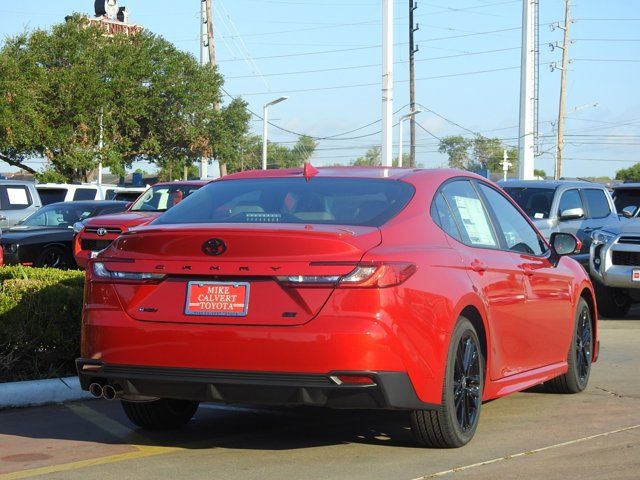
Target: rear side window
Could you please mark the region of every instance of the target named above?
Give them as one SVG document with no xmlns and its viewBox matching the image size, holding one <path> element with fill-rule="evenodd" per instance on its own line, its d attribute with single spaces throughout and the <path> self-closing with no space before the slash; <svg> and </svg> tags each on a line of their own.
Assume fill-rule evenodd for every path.
<svg viewBox="0 0 640 480">
<path fill-rule="evenodd" d="M 96 189 L 86 188 L 78 188 L 75 192 L 73 198 L 74 201 L 95 200 L 97 191 Z"/>
<path fill-rule="evenodd" d="M 584 210 L 584 208 L 580 194 L 577 189 L 573 189 L 567 191 L 563 193 L 560 202 L 559 211 L 559 215 L 560 215 L 567 210 L 570 210 L 579 208 Z"/>
<path fill-rule="evenodd" d="M 442 193 L 438 192 L 435 197 L 432 205 L 431 212 L 432 217 L 437 224 L 448 234 L 455 239 L 462 242 L 462 238 L 456 224 L 456 221 L 453 214 L 446 201 Z"/>
<path fill-rule="evenodd" d="M 491 222 L 482 202 L 473 186 L 466 179 L 445 184 L 441 191 L 450 207 L 463 238 L 463 242 L 469 245 L 477 247 L 494 248 L 498 248 L 498 242 L 494 233 Z"/>
<path fill-rule="evenodd" d="M 28 208 L 33 203 L 31 197 L 27 188 L 23 186 L 2 186 L 0 189 L 0 203 L 3 210 L 20 210 Z"/>
<path fill-rule="evenodd" d="M 380 226 L 398 214 L 412 198 L 414 191 L 412 185 L 396 180 L 335 178 L 314 178 L 307 182 L 304 178 L 261 178 L 221 181 L 213 182 L 192 195 L 153 222 L 155 224 L 216 223 L 270 223 L 325 224 L 364 226 Z"/>
<path fill-rule="evenodd" d="M 603 218 L 609 216 L 611 212 L 608 199 L 604 191 L 597 189 L 584 189 L 583 193 L 588 210 L 590 218 Z"/>
<path fill-rule="evenodd" d="M 43 206 L 45 206 L 53 203 L 64 202 L 67 194 L 67 190 L 63 188 L 37 188 L 37 190 L 41 199 Z"/>
</svg>

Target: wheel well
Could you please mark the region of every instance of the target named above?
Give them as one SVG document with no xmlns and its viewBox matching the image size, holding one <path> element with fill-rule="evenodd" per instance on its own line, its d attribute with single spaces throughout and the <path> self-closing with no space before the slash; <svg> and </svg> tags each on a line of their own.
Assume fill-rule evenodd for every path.
<svg viewBox="0 0 640 480">
<path fill-rule="evenodd" d="M 467 306 L 461 313 L 460 315 L 465 317 L 471 322 L 475 329 L 479 338 L 481 345 L 482 353 L 485 360 L 485 373 L 487 370 L 486 366 L 487 360 L 487 349 L 488 351 L 487 339 L 484 324 L 482 317 L 479 312 L 475 307 L 471 306 Z"/>
<path fill-rule="evenodd" d="M 596 325 L 595 325 L 597 313 L 595 303 L 593 296 L 591 292 L 587 287 L 581 291 L 580 297 L 584 299 L 587 303 L 591 311 L 591 322 L 592 332 L 595 332 Z"/>
</svg>

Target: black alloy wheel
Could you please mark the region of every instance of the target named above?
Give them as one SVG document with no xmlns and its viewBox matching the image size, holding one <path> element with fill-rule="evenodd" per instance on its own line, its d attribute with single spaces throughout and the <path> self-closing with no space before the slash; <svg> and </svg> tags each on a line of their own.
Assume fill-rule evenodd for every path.
<svg viewBox="0 0 640 480">
<path fill-rule="evenodd" d="M 588 307 L 584 306 L 580 313 L 575 338 L 575 352 L 577 364 L 576 367 L 578 378 L 581 384 L 586 382 L 589 376 L 592 359 L 592 332 L 590 316 Z"/>
<path fill-rule="evenodd" d="M 460 317 L 451 336 L 444 378 L 441 403 L 437 408 L 430 410 L 415 410 L 410 413 L 411 431 L 420 445 L 433 448 L 456 448 L 467 444 L 474 436 L 479 422 L 484 384 L 484 375 L 485 365 L 483 351 L 476 331 L 472 323 L 466 317 Z"/>
<path fill-rule="evenodd" d="M 592 311 L 585 299 L 581 298 L 577 306 L 575 316 L 573 337 L 567 357 L 568 369 L 566 373 L 550 380 L 544 383 L 546 390 L 552 393 L 573 394 L 582 392 L 587 387 L 593 360 L 594 348 L 594 335 L 592 319 Z"/>
<path fill-rule="evenodd" d="M 454 402 L 458 424 L 464 432 L 468 432 L 476 425 L 480 407 L 481 399 L 480 355 L 479 348 L 474 337 L 469 332 L 460 340 L 457 350 L 454 371 Z"/>
<path fill-rule="evenodd" d="M 65 270 L 73 267 L 73 262 L 70 257 L 70 256 L 62 247 L 52 246 L 44 249 L 37 258 L 35 264 L 36 267 L 41 267 L 56 268 Z"/>
</svg>

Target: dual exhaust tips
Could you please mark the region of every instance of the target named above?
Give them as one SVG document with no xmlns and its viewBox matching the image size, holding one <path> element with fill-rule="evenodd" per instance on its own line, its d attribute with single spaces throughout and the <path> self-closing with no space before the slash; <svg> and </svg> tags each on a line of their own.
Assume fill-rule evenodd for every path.
<svg viewBox="0 0 640 480">
<path fill-rule="evenodd" d="M 111 401 L 116 399 L 122 394 L 122 390 L 118 386 L 104 385 L 104 386 L 98 383 L 92 383 L 89 387 L 89 391 L 92 396 L 96 398 L 103 398 L 106 400 Z"/>
</svg>

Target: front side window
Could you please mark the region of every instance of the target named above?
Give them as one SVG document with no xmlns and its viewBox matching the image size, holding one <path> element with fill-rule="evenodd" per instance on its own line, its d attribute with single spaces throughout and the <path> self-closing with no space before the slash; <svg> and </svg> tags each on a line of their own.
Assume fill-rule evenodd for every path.
<svg viewBox="0 0 640 480">
<path fill-rule="evenodd" d="M 175 185 L 165 186 L 155 186 L 149 189 L 140 196 L 131 207 L 131 211 L 140 211 L 163 212 L 173 207 L 199 189 L 198 186 Z"/>
<path fill-rule="evenodd" d="M 154 221 L 155 224 L 166 224 L 265 223 L 326 224 L 364 226 L 380 226 L 401 211 L 413 197 L 414 188 L 407 183 L 395 180 L 352 178 L 314 178 L 310 181 L 300 178 L 259 178 L 250 179 L 224 180 L 210 183 L 192 196 Z"/>
<path fill-rule="evenodd" d="M 54 203 L 64 202 L 66 198 L 67 189 L 61 188 L 37 188 L 38 193 L 42 202 L 43 206 L 48 205 Z"/>
<path fill-rule="evenodd" d="M 20 225 L 29 226 L 52 227 L 65 228 L 63 227 L 71 228 L 77 222 L 79 222 L 93 215 L 94 208 L 90 208 L 70 205 L 50 205 L 44 207 L 24 220 Z"/>
<path fill-rule="evenodd" d="M 31 197 L 26 187 L 22 186 L 7 186 L 0 189 L 0 202 L 3 210 L 20 210 L 28 208 L 32 204 Z"/>
<path fill-rule="evenodd" d="M 466 180 L 451 181 L 443 186 L 441 191 L 450 207 L 459 229 L 462 236 L 463 243 L 477 247 L 494 248 L 498 248 L 498 243 L 488 215 L 480 198 L 470 182 Z"/>
<path fill-rule="evenodd" d="M 486 198 L 488 203 L 494 214 L 498 225 L 497 227 L 504 237 L 507 248 L 512 251 L 538 256 L 544 254 L 547 248 L 543 241 L 529 223 L 515 207 L 500 193 L 496 190 L 484 184 L 480 183 L 479 188 Z"/>
<path fill-rule="evenodd" d="M 575 209 L 584 209 L 581 197 L 579 192 L 577 189 L 573 189 L 567 191 L 563 193 L 560 201 L 559 212 L 560 217 L 564 211 Z"/>
<path fill-rule="evenodd" d="M 78 201 L 95 200 L 97 191 L 96 189 L 86 188 L 77 188 L 74 193 L 73 200 Z"/>
<path fill-rule="evenodd" d="M 611 212 L 607 196 L 604 191 L 597 189 L 584 189 L 583 194 L 587 205 L 590 218 L 603 218 L 609 216 Z"/>
</svg>

